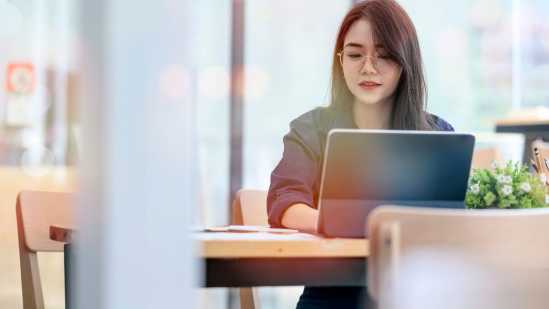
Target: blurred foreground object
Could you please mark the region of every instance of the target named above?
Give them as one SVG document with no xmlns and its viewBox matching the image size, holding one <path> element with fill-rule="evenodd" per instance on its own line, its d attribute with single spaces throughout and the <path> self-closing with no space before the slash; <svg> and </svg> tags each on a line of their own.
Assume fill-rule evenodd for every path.
<svg viewBox="0 0 549 309">
<path fill-rule="evenodd" d="M 369 293 L 379 302 L 379 308 L 499 308 L 546 308 L 549 298 L 549 209 L 523 210 L 457 210 L 384 206 L 375 210 L 369 217 L 368 227 L 371 254 L 369 258 L 368 279 Z"/>
</svg>

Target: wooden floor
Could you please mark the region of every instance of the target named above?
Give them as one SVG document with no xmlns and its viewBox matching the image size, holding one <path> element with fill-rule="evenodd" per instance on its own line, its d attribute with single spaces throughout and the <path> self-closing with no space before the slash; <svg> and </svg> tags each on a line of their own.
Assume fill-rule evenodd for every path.
<svg viewBox="0 0 549 309">
<path fill-rule="evenodd" d="M 0 167 L 0 301 L 0 308 L 22 309 L 21 288 L 21 282 L 19 270 L 19 263 L 15 208 L 15 204 L 17 193 L 22 190 L 69 191 L 74 191 L 76 187 L 76 174 L 74 169 L 57 167 L 44 169 L 24 169 L 17 167 Z M 43 290 L 47 309 L 59 309 L 64 308 L 63 263 L 62 253 L 44 253 L 39 255 L 39 263 L 41 271 Z"/>
</svg>

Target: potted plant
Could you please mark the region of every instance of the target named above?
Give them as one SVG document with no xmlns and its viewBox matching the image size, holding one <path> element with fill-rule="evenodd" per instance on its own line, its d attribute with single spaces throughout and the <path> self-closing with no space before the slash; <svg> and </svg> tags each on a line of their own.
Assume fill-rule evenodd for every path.
<svg viewBox="0 0 549 309">
<path fill-rule="evenodd" d="M 494 208 L 506 209 L 527 208 L 536 208 L 547 207 L 549 202 L 549 197 L 546 193 L 545 180 L 541 179 L 542 176 L 530 173 L 527 167 L 520 164 L 510 161 L 503 165 L 493 164 L 491 169 L 475 169 L 472 174 L 469 180 L 469 185 L 465 200 L 467 208 L 477 209 Z"/>
</svg>

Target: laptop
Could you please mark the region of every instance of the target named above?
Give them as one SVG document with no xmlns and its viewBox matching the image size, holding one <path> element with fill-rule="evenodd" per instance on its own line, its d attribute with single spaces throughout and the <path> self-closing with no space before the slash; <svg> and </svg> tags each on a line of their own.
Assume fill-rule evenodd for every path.
<svg viewBox="0 0 549 309">
<path fill-rule="evenodd" d="M 340 237 L 361 238 L 366 237 L 366 223 L 369 212 L 381 205 L 423 206 L 441 208 L 465 208 L 465 199 L 475 139 L 473 135 L 453 132 L 335 129 L 329 132 L 325 151 L 319 197 L 319 218 L 317 224 L 318 232 L 328 237 Z"/>
</svg>

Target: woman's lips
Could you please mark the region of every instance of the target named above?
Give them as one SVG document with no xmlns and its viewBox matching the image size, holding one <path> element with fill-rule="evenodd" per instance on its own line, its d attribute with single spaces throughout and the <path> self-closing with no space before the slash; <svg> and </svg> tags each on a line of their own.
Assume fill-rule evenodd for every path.
<svg viewBox="0 0 549 309">
<path fill-rule="evenodd" d="M 363 82 L 359 83 L 359 86 L 364 89 L 367 90 L 371 90 L 375 89 L 380 86 L 382 85 L 376 82 L 366 81 L 367 82 Z"/>
</svg>

